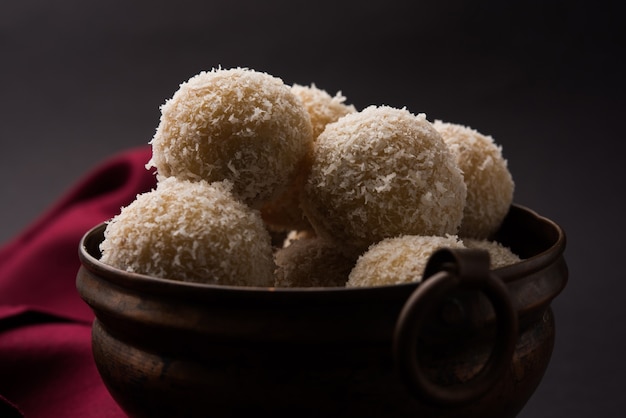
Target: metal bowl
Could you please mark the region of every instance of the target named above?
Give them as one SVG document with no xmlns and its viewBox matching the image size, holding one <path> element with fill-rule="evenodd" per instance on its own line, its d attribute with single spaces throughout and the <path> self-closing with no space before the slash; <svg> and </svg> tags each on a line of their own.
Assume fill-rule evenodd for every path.
<svg viewBox="0 0 626 418">
<path fill-rule="evenodd" d="M 565 232 L 554 222 L 522 206 L 513 204 L 496 238 L 523 258 L 523 262 L 490 271 L 487 252 L 476 250 L 440 250 L 430 258 L 423 283 L 365 288 L 309 288 L 287 289 L 219 286 L 180 282 L 121 271 L 99 262 L 104 223 L 85 233 L 79 247 L 80 267 L 77 277 L 77 290 L 95 314 L 92 337 L 93 353 L 100 375 L 112 396 L 130 417 L 203 416 L 220 417 L 245 416 L 261 412 L 277 416 L 361 416 L 514 417 L 531 397 L 548 366 L 553 349 L 555 325 L 550 303 L 565 288 L 568 274 L 564 256 Z"/>
</svg>

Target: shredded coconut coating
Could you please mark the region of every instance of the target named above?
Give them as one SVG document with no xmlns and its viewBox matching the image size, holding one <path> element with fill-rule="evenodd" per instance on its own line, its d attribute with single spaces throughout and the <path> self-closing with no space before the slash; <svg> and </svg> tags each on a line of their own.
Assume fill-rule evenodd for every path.
<svg viewBox="0 0 626 418">
<path fill-rule="evenodd" d="M 466 238 L 463 241 L 467 248 L 488 250 L 490 257 L 490 268 L 493 269 L 504 267 L 514 264 L 521 261 L 520 257 L 509 248 L 496 241 L 483 239 L 477 239 Z"/>
<path fill-rule="evenodd" d="M 464 243 L 455 235 L 439 236 L 404 235 L 398 237 L 388 238 L 374 244 L 363 254 L 359 257 L 349 276 L 346 287 L 361 287 L 390 285 L 417 282 L 422 280 L 424 271 L 430 257 L 434 252 L 442 248 L 465 248 Z"/>
<path fill-rule="evenodd" d="M 302 238 L 294 240 L 287 246 L 275 252 L 275 262 L 277 266 L 275 274 L 275 287 L 345 287 L 348 276 L 356 261 L 356 257 L 349 257 L 337 248 L 336 244 L 318 237 L 313 238 Z"/>
<path fill-rule="evenodd" d="M 469 127 L 437 120 L 432 124 L 440 133 L 454 155 L 457 163 L 463 173 L 467 189 L 467 198 L 462 221 L 458 236 L 471 238 L 486 239 L 491 237 L 499 228 L 513 200 L 514 188 L 514 183 L 506 161 L 503 157 L 501 146 L 497 145 L 492 137 L 484 135 Z"/>
<path fill-rule="evenodd" d="M 188 181 L 170 177 L 158 182 L 156 188 L 139 196 L 108 222 L 100 248 L 102 252 L 102 262 L 123 270 L 168 279 L 211 284 L 266 287 L 273 286 L 275 268 L 270 237 L 258 213 L 232 196 L 230 183 L 224 182 Z"/>
<path fill-rule="evenodd" d="M 310 117 L 314 141 L 328 124 L 336 121 L 341 117 L 347 114 L 356 112 L 356 108 L 352 105 L 345 104 L 346 97 L 339 92 L 333 97 L 326 91 L 316 87 L 314 83 L 309 86 L 295 84 L 291 86 L 292 92 L 301 100 Z M 300 207 L 300 195 L 304 181 L 306 177 L 308 168 L 305 160 L 286 192 L 262 207 L 261 212 L 264 220 L 270 228 L 280 230 L 305 229 L 311 227 Z"/>
<path fill-rule="evenodd" d="M 306 229 L 302 230 L 292 230 L 287 232 L 283 241 L 282 248 L 286 248 L 294 242 L 298 240 L 315 238 L 316 236 L 315 232 L 311 229 Z"/>
<path fill-rule="evenodd" d="M 313 129 L 313 137 L 317 138 L 325 128 L 327 124 L 337 121 L 341 117 L 351 113 L 356 113 L 355 105 L 345 104 L 346 98 L 341 92 L 337 92 L 333 97 L 326 90 L 318 88 L 313 82 L 310 86 L 306 86 L 297 84 L 293 84 L 291 88 L 295 95 L 301 99 L 310 116 Z"/>
<path fill-rule="evenodd" d="M 406 110 L 383 106 L 370 106 L 359 112 L 349 114 L 328 125 L 315 142 L 311 170 L 303 191 L 301 203 L 304 212 L 317 234 L 325 238 L 338 241 L 360 253 L 372 244 L 385 238 L 402 235 L 435 235 L 456 234 L 461 222 L 466 196 L 466 188 L 462 174 L 442 138 L 423 114 L 415 115 Z"/>
<path fill-rule="evenodd" d="M 310 151 L 313 139 L 310 117 L 302 103 L 281 79 L 265 73 L 243 68 L 225 69 L 220 68 L 197 74 L 181 85 L 172 97 L 161 108 L 161 118 L 155 134 L 151 141 L 153 156 L 147 167 L 155 166 L 160 177 L 174 176 L 182 179 L 214 181 L 230 180 L 233 184 L 233 193 L 252 207 L 258 207 L 285 189 L 301 161 Z"/>
</svg>

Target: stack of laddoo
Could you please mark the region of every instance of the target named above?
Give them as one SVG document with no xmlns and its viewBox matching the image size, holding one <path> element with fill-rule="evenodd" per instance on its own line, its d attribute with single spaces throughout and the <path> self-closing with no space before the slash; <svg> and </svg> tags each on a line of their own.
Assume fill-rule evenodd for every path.
<svg viewBox="0 0 626 418">
<path fill-rule="evenodd" d="M 340 92 L 333 95 L 315 85 L 288 85 L 279 78 L 266 73 L 245 68 L 215 69 L 197 74 L 184 83 L 161 108 L 161 120 L 151 141 L 152 157 L 145 167 L 156 169 L 157 185 L 152 191 L 141 194 L 107 223 L 101 247 L 102 262 L 123 270 L 166 279 L 222 285 L 268 287 L 356 287 L 390 285 L 421 281 L 426 261 L 439 248 L 480 248 L 490 252 L 493 269 L 520 261 L 510 249 L 493 240 L 513 200 L 514 183 L 499 145 L 491 138 L 463 125 L 436 120 L 431 123 L 423 113 L 413 113 L 406 109 L 374 104 L 358 111 Z"/>
</svg>

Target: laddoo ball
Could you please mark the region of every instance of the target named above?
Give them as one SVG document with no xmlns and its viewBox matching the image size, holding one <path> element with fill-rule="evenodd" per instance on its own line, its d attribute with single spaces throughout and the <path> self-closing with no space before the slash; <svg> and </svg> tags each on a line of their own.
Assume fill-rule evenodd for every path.
<svg viewBox="0 0 626 418">
<path fill-rule="evenodd" d="M 263 204 L 260 209 L 261 215 L 268 228 L 273 232 L 281 233 L 296 229 L 298 230 L 311 229 L 311 226 L 300 207 L 300 196 L 308 171 L 308 163 L 305 159 L 302 164 L 283 192 Z"/>
<path fill-rule="evenodd" d="M 327 124 L 337 121 L 341 117 L 356 112 L 355 106 L 346 103 L 346 98 L 341 92 L 337 92 L 333 97 L 328 91 L 317 87 L 313 82 L 311 85 L 292 84 L 291 88 L 293 93 L 302 101 L 310 116 L 313 130 L 313 137 L 317 138 L 325 128 Z"/>
<path fill-rule="evenodd" d="M 341 243 L 359 253 L 385 238 L 402 235 L 435 235 L 456 234 L 461 222 L 466 196 L 466 188 L 461 171 L 441 136 L 423 114 L 414 115 L 407 110 L 385 106 L 369 106 L 361 111 L 346 115 L 327 126 L 314 143 L 311 170 L 303 189 L 301 204 L 303 211 L 318 235 Z"/>
<path fill-rule="evenodd" d="M 434 252 L 442 248 L 465 248 L 464 243 L 455 235 L 438 236 L 404 235 L 399 237 L 387 238 L 374 244 L 364 253 L 358 259 L 354 267 L 351 271 L 346 286 L 350 287 L 362 287 L 391 285 L 416 282 L 420 282 L 423 278 L 424 271 L 430 257 Z"/>
<path fill-rule="evenodd" d="M 302 159 L 310 152 L 313 138 L 310 116 L 302 103 L 281 79 L 263 72 L 243 68 L 223 69 L 219 68 L 197 74 L 182 84 L 170 99 L 161 108 L 161 119 L 151 142 L 153 155 L 147 167 L 156 167 L 159 177 L 175 177 L 187 180 L 205 180 L 209 182 L 227 180 L 233 182 L 233 194 L 247 204 L 256 208 L 283 192 L 298 169 Z"/>
<path fill-rule="evenodd" d="M 332 96 L 325 90 L 318 88 L 314 83 L 308 86 L 293 84 L 290 89 L 302 102 L 310 117 L 314 141 L 330 122 L 334 122 L 344 115 L 356 112 L 356 107 L 345 103 L 346 98 L 339 92 Z M 302 166 L 300 171 L 292 178 L 292 182 L 287 190 L 280 196 L 267 203 L 260 209 L 264 220 L 272 230 L 282 231 L 296 229 L 306 229 L 311 227 L 300 207 L 300 194 L 304 180 L 307 175 L 306 160 Z"/>
<path fill-rule="evenodd" d="M 337 248 L 335 243 L 317 237 L 311 238 L 301 238 L 294 240 L 287 246 L 275 252 L 275 263 L 277 267 L 275 274 L 275 287 L 345 287 L 350 272 L 356 261 L 356 257 L 352 258 L 345 255 Z"/>
<path fill-rule="evenodd" d="M 502 147 L 496 144 L 491 136 L 484 135 L 472 128 L 454 123 L 448 123 L 437 120 L 432 124 L 439 132 L 455 157 L 457 163 L 463 173 L 465 183 L 467 187 L 467 197 L 459 233 L 461 237 L 484 239 L 490 238 L 499 228 L 513 200 L 514 184 L 512 177 L 502 153 Z"/>
<path fill-rule="evenodd" d="M 227 182 L 215 182 L 180 180 L 175 177 L 169 177 L 158 182 L 156 188 L 140 195 L 107 223 L 100 249 L 102 253 L 101 262 L 126 271 L 167 279 L 210 284 L 265 287 L 273 286 L 275 268 L 270 238 L 258 213 L 234 197 L 231 192 L 232 185 Z"/>
</svg>

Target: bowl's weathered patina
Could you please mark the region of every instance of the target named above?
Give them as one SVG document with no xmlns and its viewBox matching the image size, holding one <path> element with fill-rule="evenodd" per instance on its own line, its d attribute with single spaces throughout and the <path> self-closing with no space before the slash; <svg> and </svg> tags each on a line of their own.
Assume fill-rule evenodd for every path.
<svg viewBox="0 0 626 418">
<path fill-rule="evenodd" d="M 103 380 L 115 400 L 132 417 L 250 416 L 260 412 L 273 416 L 438 417 L 513 417 L 521 410 L 538 385 L 548 365 L 553 350 L 555 325 L 550 303 L 566 286 L 568 273 L 564 258 L 565 234 L 557 224 L 522 206 L 513 205 L 496 238 L 524 259 L 511 266 L 490 271 L 485 252 L 465 250 L 441 250 L 431 257 L 423 283 L 367 288 L 313 288 L 287 289 L 232 287 L 186 283 L 124 272 L 98 262 L 105 224 L 95 227 L 83 236 L 78 253 L 82 264 L 77 276 L 77 290 L 95 313 L 92 344 L 95 361 Z"/>
</svg>

